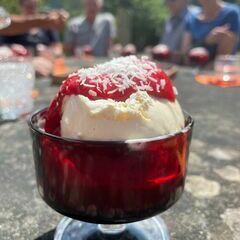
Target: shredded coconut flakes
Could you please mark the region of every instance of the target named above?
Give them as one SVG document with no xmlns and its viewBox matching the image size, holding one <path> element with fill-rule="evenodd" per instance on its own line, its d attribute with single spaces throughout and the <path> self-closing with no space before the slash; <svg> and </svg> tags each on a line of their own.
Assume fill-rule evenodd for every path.
<svg viewBox="0 0 240 240">
<path fill-rule="evenodd" d="M 153 82 L 157 82 L 157 79 L 152 76 L 160 70 L 154 62 L 148 61 L 148 57 L 143 57 L 139 59 L 135 56 L 124 57 L 116 58 L 106 63 L 97 65 L 93 68 L 79 69 L 75 74 L 71 74 L 71 76 L 79 76 L 79 81 L 78 79 L 79 84 L 87 87 L 91 87 L 91 83 L 95 83 L 97 85 L 97 89 L 100 93 L 99 83 L 101 83 L 103 87 L 102 91 L 106 92 L 108 86 L 114 84 L 117 90 L 114 89 L 108 92 L 109 94 L 118 91 L 123 93 L 127 89 L 130 87 L 141 90 L 144 88 L 146 90 L 153 91 L 153 89 L 147 84 L 149 80 Z M 132 80 L 136 79 L 140 82 L 139 86 Z M 163 81 L 161 84 L 161 88 L 164 88 L 165 85 Z M 93 95 L 92 91 L 90 95 Z"/>
</svg>

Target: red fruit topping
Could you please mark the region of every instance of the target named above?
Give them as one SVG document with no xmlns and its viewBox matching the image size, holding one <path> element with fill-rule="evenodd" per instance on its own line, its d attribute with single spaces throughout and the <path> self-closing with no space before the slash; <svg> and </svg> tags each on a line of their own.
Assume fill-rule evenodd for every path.
<svg viewBox="0 0 240 240">
<path fill-rule="evenodd" d="M 124 101 L 129 98 L 131 94 L 140 90 L 148 92 L 148 94 L 158 98 L 163 98 L 173 102 L 176 98 L 173 86 L 171 81 L 167 75 L 154 63 L 145 58 L 138 59 L 137 57 L 133 56 L 123 57 L 115 59 L 107 63 L 99 65 L 93 68 L 86 69 L 82 69 L 75 73 L 69 76 L 67 80 L 63 82 L 57 95 L 53 100 L 49 108 L 46 119 L 45 130 L 50 133 L 60 135 L 60 123 L 62 112 L 62 103 L 65 96 L 74 95 L 82 95 L 92 100 L 103 99 L 112 99 L 116 101 Z"/>
</svg>

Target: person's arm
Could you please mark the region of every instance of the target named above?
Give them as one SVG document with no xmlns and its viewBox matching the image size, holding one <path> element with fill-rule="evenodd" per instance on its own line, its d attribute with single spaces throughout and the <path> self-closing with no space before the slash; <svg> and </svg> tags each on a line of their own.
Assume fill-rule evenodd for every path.
<svg viewBox="0 0 240 240">
<path fill-rule="evenodd" d="M 237 49 L 237 45 L 238 41 L 240 28 L 239 23 L 239 19 L 238 12 L 233 10 L 228 13 L 224 20 L 224 25 L 216 27 L 209 33 L 205 40 L 206 43 L 210 45 L 212 44 L 216 44 L 217 46 L 217 55 L 222 55 L 233 54 L 236 49 Z"/>
<path fill-rule="evenodd" d="M 191 48 L 192 38 L 191 33 L 186 31 L 186 32 L 183 33 L 183 36 L 181 46 L 181 53 L 183 54 L 187 54 L 188 52 Z"/>
<path fill-rule="evenodd" d="M 113 46 L 115 40 L 117 36 L 117 32 L 116 21 L 114 17 L 115 16 L 110 15 L 109 19 L 110 31 L 109 47 L 110 50 Z"/>
<path fill-rule="evenodd" d="M 215 44 L 217 45 L 217 55 L 221 55 L 232 54 L 237 44 L 238 37 L 237 34 L 231 31 L 229 25 L 225 25 L 223 26 L 215 27 L 208 35 L 205 40 L 206 43 L 210 45 Z"/>
<path fill-rule="evenodd" d="M 39 28 L 44 27 L 50 29 L 61 29 L 64 25 L 64 21 L 60 15 L 54 14 L 35 14 L 37 15 L 29 16 L 15 15 L 11 16 L 11 24 L 7 28 L 0 30 L 0 34 L 2 35 L 9 36 L 20 34 L 27 32 L 31 29 L 34 28 Z"/>
<path fill-rule="evenodd" d="M 66 55 L 73 55 L 74 53 L 74 41 L 76 36 L 75 36 L 73 31 L 72 29 L 73 27 L 71 22 L 69 22 L 66 29 L 64 36 L 64 44 L 63 48 Z"/>
<path fill-rule="evenodd" d="M 192 44 L 192 37 L 190 32 L 186 31 L 183 34 L 183 36 L 181 45 L 180 54 L 182 57 L 181 63 L 182 62 L 184 64 L 188 65 L 189 61 L 188 63 L 188 53 L 191 48 Z"/>
<path fill-rule="evenodd" d="M 217 50 L 217 55 L 230 55 L 234 53 L 237 48 L 238 38 L 237 34 L 230 31 L 231 32 L 226 33 L 222 38 L 222 40 L 221 40 Z"/>
<path fill-rule="evenodd" d="M 167 32 L 167 25 L 170 24 L 170 18 L 169 18 L 165 20 L 163 28 L 163 31 L 159 39 L 159 44 L 163 44 L 168 45 L 169 37 L 168 31 L 169 32 L 168 30 Z"/>
<path fill-rule="evenodd" d="M 59 56 L 63 54 L 63 46 L 60 39 L 59 32 L 57 31 L 53 31 L 49 30 L 46 32 L 48 35 L 48 37 L 50 42 L 49 46 L 53 54 L 53 56 Z"/>
<path fill-rule="evenodd" d="M 60 42 L 55 42 L 56 43 L 52 43 L 50 46 L 54 54 L 54 56 L 61 56 L 63 53 L 63 44 Z"/>
</svg>

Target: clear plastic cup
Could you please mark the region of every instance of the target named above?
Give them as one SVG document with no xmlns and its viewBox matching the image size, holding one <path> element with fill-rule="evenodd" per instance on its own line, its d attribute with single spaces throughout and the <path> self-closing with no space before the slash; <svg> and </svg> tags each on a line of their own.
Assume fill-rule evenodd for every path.
<svg viewBox="0 0 240 240">
<path fill-rule="evenodd" d="M 30 112 L 33 110 L 33 103 L 32 92 L 35 80 L 35 72 L 31 62 L 26 60 L 11 60 L 0 60 L 0 120 L 2 121 L 11 120 L 15 120 L 21 116 Z"/>
<path fill-rule="evenodd" d="M 217 57 L 214 63 L 214 68 L 215 72 L 219 73 L 228 74 L 235 74 L 240 73 L 240 56 L 236 55 L 222 55 Z"/>
<path fill-rule="evenodd" d="M 240 85 L 240 56 L 238 55 L 223 55 L 218 57 L 217 57 L 214 63 L 214 71 L 215 73 L 214 84 L 223 87 L 239 87 Z"/>
</svg>

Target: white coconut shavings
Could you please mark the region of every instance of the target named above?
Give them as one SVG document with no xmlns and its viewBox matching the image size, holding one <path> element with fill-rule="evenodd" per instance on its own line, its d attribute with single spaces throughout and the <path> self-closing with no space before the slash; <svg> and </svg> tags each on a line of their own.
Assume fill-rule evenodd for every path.
<svg viewBox="0 0 240 240">
<path fill-rule="evenodd" d="M 149 85 L 149 81 L 156 83 L 158 82 L 158 79 L 154 78 L 154 74 L 160 71 L 156 64 L 148 60 L 145 56 L 140 59 L 135 56 L 129 56 L 125 57 L 116 58 L 106 63 L 97 65 L 92 68 L 80 69 L 75 75 L 71 74 L 71 76 L 79 76 L 79 81 L 78 79 L 79 84 L 90 88 L 95 86 L 91 84 L 95 84 L 97 86 L 97 90 L 100 92 L 99 84 L 103 85 L 102 86 L 102 91 L 106 92 L 109 86 L 113 86 L 117 89 L 112 89 L 106 93 L 112 94 L 117 91 L 122 93 L 130 87 L 134 87 L 136 89 L 141 90 L 154 91 L 154 89 Z M 165 87 L 166 81 L 161 80 L 160 85 L 162 90 Z M 136 84 L 135 79 L 139 80 L 139 84 Z M 160 87 L 158 87 L 157 91 L 160 91 Z M 93 95 L 92 91 L 90 95 Z"/>
</svg>

